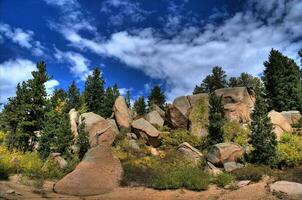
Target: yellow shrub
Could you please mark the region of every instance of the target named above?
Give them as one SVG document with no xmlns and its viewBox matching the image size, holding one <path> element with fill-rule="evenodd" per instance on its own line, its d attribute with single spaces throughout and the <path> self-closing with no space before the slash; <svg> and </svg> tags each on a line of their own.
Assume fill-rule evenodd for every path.
<svg viewBox="0 0 302 200">
<path fill-rule="evenodd" d="M 0 143 L 1 145 L 4 141 L 5 137 L 5 132 L 1 131 L 0 132 Z"/>
<path fill-rule="evenodd" d="M 245 127 L 236 122 L 226 122 L 222 128 L 223 129 L 224 137 L 224 141 L 229 142 L 234 142 L 242 146 L 244 146 L 248 145 L 248 141 L 249 135 L 248 137 L 249 129 Z"/>
</svg>

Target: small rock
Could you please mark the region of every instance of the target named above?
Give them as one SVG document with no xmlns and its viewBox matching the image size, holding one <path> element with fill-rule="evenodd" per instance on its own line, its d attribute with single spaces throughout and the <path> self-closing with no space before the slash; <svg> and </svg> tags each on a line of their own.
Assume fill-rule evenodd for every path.
<svg viewBox="0 0 302 200">
<path fill-rule="evenodd" d="M 227 162 L 223 164 L 224 168 L 226 172 L 230 172 L 243 167 L 243 165 L 239 163 L 237 163 L 233 161 L 229 162 Z"/>
<path fill-rule="evenodd" d="M 245 186 L 249 184 L 251 181 L 249 180 L 242 180 L 244 181 L 240 181 L 236 184 L 238 188 L 239 187 L 240 188 Z"/>
<path fill-rule="evenodd" d="M 132 139 L 137 140 L 138 139 L 136 135 L 137 134 L 131 133 L 127 133 L 126 135 L 127 139 L 130 139 L 128 140 Z"/>
<path fill-rule="evenodd" d="M 150 153 L 154 156 L 159 156 L 160 153 L 159 152 L 156 148 L 152 147 L 149 147 Z"/>
<path fill-rule="evenodd" d="M 222 173 L 222 172 L 219 168 L 215 167 L 212 163 L 208 162 L 207 161 L 207 166 L 205 170 L 209 173 L 214 176 L 216 176 Z"/>
<path fill-rule="evenodd" d="M 139 150 L 140 149 L 139 145 L 138 145 L 136 140 L 132 139 L 131 138 L 128 142 L 129 146 L 134 149 Z"/>
<path fill-rule="evenodd" d="M 181 144 L 180 144 L 177 149 L 177 153 L 178 152 L 184 155 L 185 157 L 194 162 L 197 164 L 201 159 L 202 157 L 203 159 L 203 154 L 198 150 L 190 145 L 189 143 L 185 142 Z"/>
<path fill-rule="evenodd" d="M 164 124 L 164 120 L 157 111 L 153 111 L 149 112 L 146 116 L 145 119 L 149 122 L 154 126 L 158 128 L 163 126 Z"/>
</svg>

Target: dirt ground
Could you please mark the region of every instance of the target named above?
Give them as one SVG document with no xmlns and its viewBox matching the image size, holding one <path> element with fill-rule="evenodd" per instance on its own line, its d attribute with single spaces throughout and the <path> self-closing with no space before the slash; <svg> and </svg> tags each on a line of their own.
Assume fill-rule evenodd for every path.
<svg viewBox="0 0 302 200">
<path fill-rule="evenodd" d="M 92 200 L 162 200 L 187 200 L 196 199 L 219 200 L 276 200 L 278 199 L 270 194 L 267 188 L 267 182 L 265 181 L 248 185 L 236 190 L 229 190 L 217 188 L 216 186 L 212 185 L 205 191 L 197 192 L 180 189 L 176 190 L 157 190 L 141 187 L 123 187 L 117 188 L 111 192 L 103 195 L 84 197 L 80 197 L 61 195 L 53 192 L 52 190 L 54 182 L 49 181 L 45 181 L 43 187 L 39 189 L 22 184 L 18 176 L 12 176 L 9 181 L 0 181 L 0 199 L 32 199 L 36 200 L 41 199 L 58 199 L 67 200 L 71 199 Z"/>
</svg>

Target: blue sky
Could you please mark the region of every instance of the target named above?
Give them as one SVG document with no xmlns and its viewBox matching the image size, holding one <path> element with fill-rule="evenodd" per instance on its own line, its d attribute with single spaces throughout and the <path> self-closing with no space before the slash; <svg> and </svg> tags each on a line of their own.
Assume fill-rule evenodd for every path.
<svg viewBox="0 0 302 200">
<path fill-rule="evenodd" d="M 107 86 L 117 83 L 123 92 L 130 88 L 134 100 L 139 95 L 147 96 L 150 88 L 156 84 L 160 84 L 166 93 L 167 99 L 171 100 L 177 96 L 191 93 L 195 85 L 200 83 L 205 76 L 210 73 L 212 67 L 218 65 L 222 66 L 229 76 L 235 76 L 243 72 L 247 72 L 257 76 L 263 69 L 263 61 L 267 59 L 268 54 L 271 48 L 275 48 L 294 59 L 298 59 L 297 53 L 302 47 L 302 0 L 268 0 L 264 1 L 250 0 L 174 0 L 106 0 L 102 1 L 66 0 L 0 0 L 0 102 L 5 102 L 8 97 L 15 95 L 16 84 L 31 77 L 30 72 L 35 69 L 35 63 L 40 60 L 45 60 L 47 64 L 47 69 L 52 78 L 46 85 L 49 93 L 57 87 L 66 89 L 72 80 L 76 80 L 79 87 L 83 88 L 85 78 L 95 66 L 102 70 Z"/>
</svg>

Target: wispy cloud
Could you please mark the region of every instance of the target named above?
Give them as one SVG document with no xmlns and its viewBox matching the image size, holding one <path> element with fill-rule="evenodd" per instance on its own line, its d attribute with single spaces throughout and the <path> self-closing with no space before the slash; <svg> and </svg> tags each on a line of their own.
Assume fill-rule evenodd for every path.
<svg viewBox="0 0 302 200">
<path fill-rule="evenodd" d="M 0 35 L 1 39 L 0 41 L 2 41 L 4 37 L 10 40 L 14 43 L 18 45 L 23 48 L 25 48 L 31 50 L 34 55 L 38 56 L 42 56 L 44 53 L 45 48 L 39 41 L 35 41 L 33 38 L 34 36 L 34 32 L 29 30 L 24 30 L 20 28 L 15 28 L 10 26 L 10 25 L 3 23 L 0 22 Z"/>
</svg>

